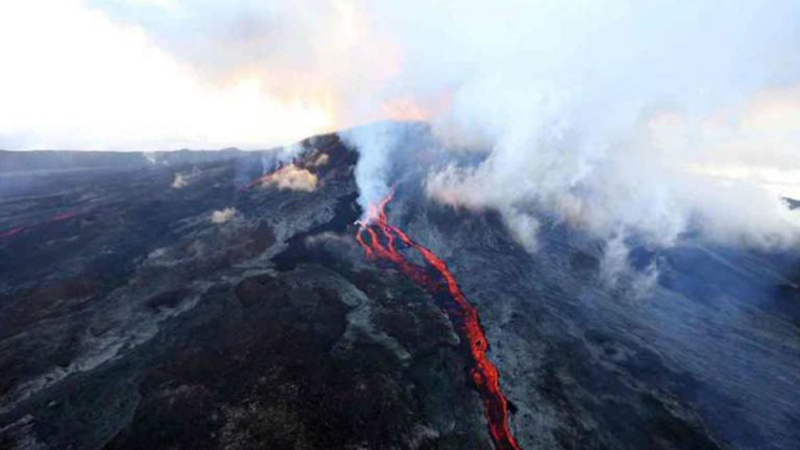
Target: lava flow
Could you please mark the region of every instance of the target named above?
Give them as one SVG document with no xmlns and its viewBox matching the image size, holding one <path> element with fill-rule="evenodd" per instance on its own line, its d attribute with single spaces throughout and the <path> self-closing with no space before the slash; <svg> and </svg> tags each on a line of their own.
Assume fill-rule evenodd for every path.
<svg viewBox="0 0 800 450">
<path fill-rule="evenodd" d="M 377 206 L 371 206 L 368 215 L 370 223 L 362 223 L 356 238 L 370 260 L 387 261 L 395 265 L 400 271 L 433 294 L 438 294 L 444 289 L 453 303 L 453 307 L 449 314 L 455 314 L 459 320 L 459 330 L 473 360 L 471 371 L 472 378 L 482 399 L 491 437 L 497 450 L 518 450 L 519 447 L 508 426 L 508 408 L 507 401 L 500 390 L 498 370 L 487 357 L 488 343 L 479 322 L 477 311 L 467 300 L 445 262 L 428 249 L 412 240 L 399 228 L 389 223 L 385 211 L 386 207 L 393 197 L 393 191 Z M 429 270 L 409 262 L 398 249 L 398 239 L 404 247 L 416 250 L 444 282 L 436 281 L 430 274 Z"/>
<path fill-rule="evenodd" d="M 74 218 L 79 214 L 76 212 L 67 212 L 63 213 L 57 214 L 49 219 L 46 223 L 53 223 L 62 222 Z M 31 226 L 18 226 L 13 228 L 6 231 L 0 230 L 0 238 L 7 237 L 11 237 L 33 227 Z"/>
</svg>

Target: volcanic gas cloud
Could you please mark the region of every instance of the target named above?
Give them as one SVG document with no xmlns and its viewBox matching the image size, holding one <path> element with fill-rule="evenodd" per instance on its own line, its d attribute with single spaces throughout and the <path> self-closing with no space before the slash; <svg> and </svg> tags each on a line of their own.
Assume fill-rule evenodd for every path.
<svg viewBox="0 0 800 450">
<path fill-rule="evenodd" d="M 267 173 L 252 181 L 241 189 L 246 190 L 256 186 L 276 186 L 282 190 L 293 190 L 298 191 L 311 192 L 315 190 L 318 182 L 317 176 L 309 170 L 299 167 L 294 164 L 289 164 L 278 169 Z M 317 164 L 316 160 L 313 164 Z"/>
</svg>

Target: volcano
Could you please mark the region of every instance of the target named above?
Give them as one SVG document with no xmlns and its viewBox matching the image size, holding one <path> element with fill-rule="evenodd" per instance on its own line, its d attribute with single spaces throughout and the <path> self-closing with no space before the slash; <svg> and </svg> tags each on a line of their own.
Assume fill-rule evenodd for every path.
<svg viewBox="0 0 800 450">
<path fill-rule="evenodd" d="M 152 449 L 537 449 L 794 449 L 800 436 L 800 255 L 722 247 L 691 237 L 669 250 L 633 243 L 630 257 L 633 267 L 658 266 L 658 278 L 644 295 L 634 279 L 609 286 L 601 274 L 602 243 L 568 224 L 543 215 L 535 252 L 518 243 L 497 212 L 456 209 L 426 197 L 423 165 L 440 164 L 435 139 L 423 123 L 392 124 L 399 132 L 396 170 L 387 178 L 394 191 L 364 212 L 355 173 L 363 155 L 347 140 L 334 133 L 306 139 L 289 151 L 180 152 L 175 154 L 38 152 L 0 153 L 0 410 L 0 449 Z M 479 156 L 462 154 L 464 165 Z"/>
</svg>

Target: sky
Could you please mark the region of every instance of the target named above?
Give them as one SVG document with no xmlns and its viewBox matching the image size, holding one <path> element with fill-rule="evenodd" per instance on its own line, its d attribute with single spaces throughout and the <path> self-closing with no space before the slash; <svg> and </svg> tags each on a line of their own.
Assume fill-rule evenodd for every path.
<svg viewBox="0 0 800 450">
<path fill-rule="evenodd" d="M 484 1 L 292 0 L 30 0 L 0 2 L 0 52 L 5 68 L 0 75 L 0 148 L 169 149 L 183 147 L 216 148 L 230 146 L 257 148 L 284 143 L 316 133 L 386 118 L 469 120 L 469 108 L 453 111 L 454 100 L 509 110 L 527 108 L 531 98 L 546 92 L 551 101 L 569 96 L 588 103 L 608 101 L 621 113 L 662 104 L 698 110 L 729 107 L 730 100 L 764 89 L 798 86 L 797 25 L 800 8 L 789 1 L 742 0 L 734 7 L 723 1 L 678 2 L 588 1 L 523 0 Z M 494 82 L 506 87 L 491 100 L 464 98 Z M 786 107 L 797 109 L 796 98 Z M 626 89 L 620 102 L 620 84 Z"/>
<path fill-rule="evenodd" d="M 789 0 L 700 0 L 694 1 L 564 0 L 284 0 L 6 0 L 0 2 L 0 149 L 166 150 L 184 148 L 211 149 L 234 146 L 246 149 L 266 149 L 311 135 L 386 119 L 427 121 L 448 150 L 482 153 L 485 161 L 476 167 L 450 166 L 429 175 L 426 187 L 430 198 L 459 207 L 501 210 L 510 229 L 535 248 L 536 219 L 529 211 L 542 209 L 606 238 L 636 233 L 666 246 L 697 225 L 709 234 L 759 245 L 794 243 L 796 215 L 786 215 L 781 196 L 800 198 L 800 14 L 800 2 Z M 363 203 L 376 202 L 388 186 L 381 136 L 360 136 L 377 169 L 360 167 Z"/>
</svg>

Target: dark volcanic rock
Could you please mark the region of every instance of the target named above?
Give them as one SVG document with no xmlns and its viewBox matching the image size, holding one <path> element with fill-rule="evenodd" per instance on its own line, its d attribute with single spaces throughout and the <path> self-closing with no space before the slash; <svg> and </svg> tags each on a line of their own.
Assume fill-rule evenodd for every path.
<svg viewBox="0 0 800 450">
<path fill-rule="evenodd" d="M 398 274 L 388 276 L 364 263 L 352 239 L 352 222 L 359 217 L 351 171 L 357 157 L 330 135 L 306 142 L 307 150 L 295 164 L 318 175 L 319 187 L 313 193 L 266 187 L 241 190 L 243 182 L 277 166 L 262 154 L 243 154 L 234 159 L 179 165 L 162 165 L 116 164 L 113 169 L 31 173 L 25 192 L 17 190 L 0 199 L 0 230 L 23 227 L 21 231 L 0 238 L 0 368 L 0 448 L 269 448 L 273 449 L 388 448 L 489 448 L 478 399 L 466 382 L 463 356 L 457 352 L 450 323 L 429 297 Z M 213 211 L 234 210 L 214 220 Z M 180 173 L 186 185 L 174 183 Z"/>
</svg>

